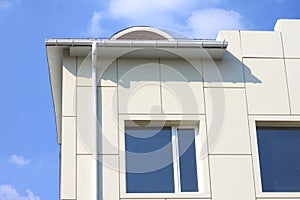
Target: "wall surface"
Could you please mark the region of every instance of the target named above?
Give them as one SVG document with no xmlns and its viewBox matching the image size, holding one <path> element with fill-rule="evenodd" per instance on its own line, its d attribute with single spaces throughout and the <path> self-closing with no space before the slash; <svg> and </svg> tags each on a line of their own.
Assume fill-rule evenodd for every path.
<svg viewBox="0 0 300 200">
<path fill-rule="evenodd" d="M 291 20 L 279 20 L 274 32 L 252 31 L 221 31 L 216 39 L 228 41 L 228 47 L 221 61 L 207 60 L 161 59 L 147 59 L 119 58 L 112 61 L 99 58 L 97 63 L 98 75 L 98 145 L 98 166 L 99 186 L 98 191 L 100 199 L 109 200 L 127 199 L 123 196 L 120 167 L 120 134 L 123 127 L 119 127 L 121 116 L 143 116 L 148 115 L 170 117 L 174 115 L 187 116 L 199 116 L 205 118 L 206 128 L 205 135 L 208 145 L 207 150 L 209 185 L 209 196 L 204 199 L 221 200 L 227 199 L 234 200 L 251 200 L 264 198 L 260 187 L 257 162 L 258 157 L 255 152 L 257 147 L 252 141 L 253 133 L 251 119 L 267 117 L 300 119 L 300 80 L 298 76 L 300 72 L 300 52 L 296 44 L 300 44 L 300 22 Z M 96 193 L 93 182 L 97 174 L 92 170 L 94 165 L 92 123 L 92 100 L 91 57 L 70 57 L 68 52 L 64 52 L 62 78 L 62 133 L 61 156 L 61 200 L 85 200 L 92 199 L 92 195 Z M 269 200 L 281 198 L 288 199 L 288 194 L 281 196 L 275 194 L 267 196 Z M 168 199 L 164 195 L 155 199 Z M 187 200 L 192 198 L 186 197 L 182 198 Z"/>
</svg>

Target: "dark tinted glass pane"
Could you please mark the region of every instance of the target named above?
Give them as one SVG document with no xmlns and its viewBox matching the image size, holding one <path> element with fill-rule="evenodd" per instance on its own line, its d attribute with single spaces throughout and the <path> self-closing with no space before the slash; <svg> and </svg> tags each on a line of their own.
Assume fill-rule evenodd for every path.
<svg viewBox="0 0 300 200">
<path fill-rule="evenodd" d="M 292 128 L 257 128 L 257 133 L 259 153 L 260 164 L 262 184 L 262 188 L 264 192 L 300 192 L 300 129 Z"/>
<path fill-rule="evenodd" d="M 196 162 L 195 141 L 195 133 L 194 129 L 178 129 L 178 139 L 179 151 L 180 159 L 179 157 L 180 167 L 181 192 L 197 192 L 198 190 L 198 184 L 197 175 Z"/>
<path fill-rule="evenodd" d="M 127 193 L 174 193 L 174 181 L 172 156 L 172 152 L 171 135 L 172 137 L 171 127 L 164 127 L 163 129 L 159 128 L 127 128 L 125 132 L 126 166 L 126 183 Z"/>
</svg>

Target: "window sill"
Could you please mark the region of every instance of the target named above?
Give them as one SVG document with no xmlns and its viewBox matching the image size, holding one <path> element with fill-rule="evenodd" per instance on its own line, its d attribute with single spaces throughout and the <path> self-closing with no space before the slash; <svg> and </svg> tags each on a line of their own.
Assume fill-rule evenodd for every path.
<svg viewBox="0 0 300 200">
<path fill-rule="evenodd" d="M 290 197 L 295 198 L 295 197 L 300 198 L 300 192 L 264 192 L 258 191 L 257 194 L 257 198 L 292 198 Z"/>
<path fill-rule="evenodd" d="M 168 198 L 191 198 L 204 199 L 211 198 L 211 197 L 210 193 L 196 193 L 190 192 L 192 193 L 125 193 L 121 194 L 121 198 L 124 199 L 128 198 L 129 199 L 134 199 L 151 198 L 163 199 Z"/>
</svg>

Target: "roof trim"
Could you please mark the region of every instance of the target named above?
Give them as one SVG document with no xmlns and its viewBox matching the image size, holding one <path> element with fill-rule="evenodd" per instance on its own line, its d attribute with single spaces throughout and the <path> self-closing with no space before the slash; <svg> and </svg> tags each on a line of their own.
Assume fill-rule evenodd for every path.
<svg viewBox="0 0 300 200">
<path fill-rule="evenodd" d="M 228 41 L 204 40 L 176 40 L 172 41 L 168 40 L 119 40 L 87 39 L 45 39 L 46 46 L 66 46 L 64 47 L 71 46 L 91 46 L 93 42 L 97 42 L 97 47 L 122 47 L 135 48 L 133 47 L 146 48 L 150 47 L 153 48 L 208 48 L 217 48 L 226 49 L 228 45 Z"/>
</svg>

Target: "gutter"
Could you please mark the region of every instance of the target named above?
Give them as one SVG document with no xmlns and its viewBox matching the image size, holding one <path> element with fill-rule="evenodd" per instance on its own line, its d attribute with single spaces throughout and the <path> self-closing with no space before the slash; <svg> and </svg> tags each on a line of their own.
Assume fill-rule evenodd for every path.
<svg viewBox="0 0 300 200">
<path fill-rule="evenodd" d="M 135 48 L 142 47 L 163 48 L 217 48 L 226 49 L 228 45 L 228 41 L 202 40 L 179 40 L 175 41 L 163 40 L 105 40 L 101 39 L 97 40 L 93 39 L 47 39 L 45 42 L 47 46 L 90 46 L 94 43 L 96 43 L 98 47 L 114 47 L 118 48 L 122 47 Z"/>
</svg>

